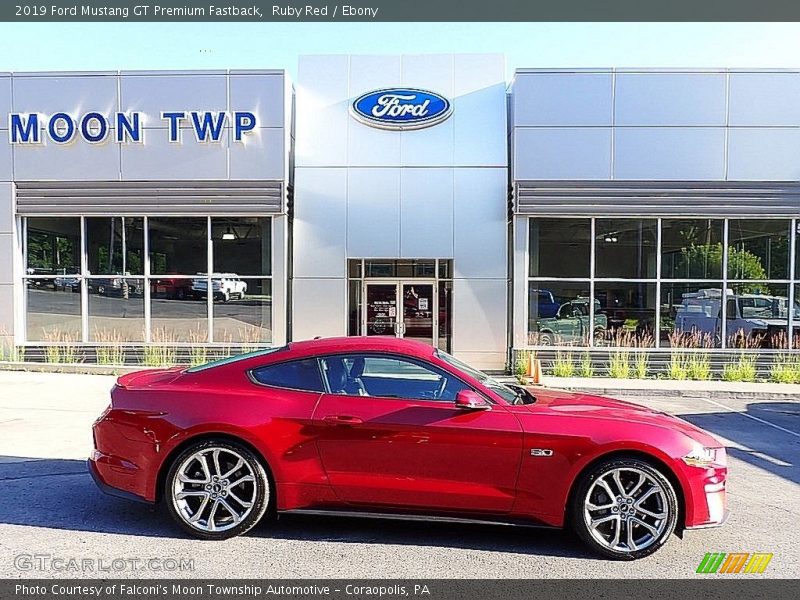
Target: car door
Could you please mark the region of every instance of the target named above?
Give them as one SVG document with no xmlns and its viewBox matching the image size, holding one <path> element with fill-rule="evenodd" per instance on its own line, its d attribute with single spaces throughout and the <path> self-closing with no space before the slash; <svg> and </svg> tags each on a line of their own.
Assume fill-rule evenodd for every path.
<svg viewBox="0 0 800 600">
<path fill-rule="evenodd" d="M 317 405 L 313 418 L 321 461 L 337 497 L 347 503 L 380 507 L 415 507 L 438 510 L 506 512 L 511 509 L 522 452 L 522 430 L 517 418 L 502 405 L 493 403 L 490 410 L 457 409 L 454 402 L 457 391 L 470 388 L 458 378 L 426 362 L 394 355 L 347 354 L 322 358 L 327 390 Z"/>
</svg>

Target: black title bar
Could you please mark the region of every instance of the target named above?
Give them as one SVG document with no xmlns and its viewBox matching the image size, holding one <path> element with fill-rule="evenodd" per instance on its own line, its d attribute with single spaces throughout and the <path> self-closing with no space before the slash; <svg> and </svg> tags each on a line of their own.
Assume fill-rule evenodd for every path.
<svg viewBox="0 0 800 600">
<path fill-rule="evenodd" d="M 653 21 L 697 22 L 778 21 L 800 21 L 800 3 L 795 0 L 423 0 L 351 0 L 347 2 L 328 2 L 316 0 L 277 2 L 266 2 L 261 0 L 225 1 L 168 0 L 157 2 L 146 0 L 43 0 L 39 1 L 3 0 L 0 4 L 0 21 L 13 22 L 260 22 L 452 22 Z"/>
<path fill-rule="evenodd" d="M 623 600 L 640 600 L 644 598 L 723 600 L 734 598 L 746 599 L 785 600 L 796 598 L 797 582 L 793 580 L 770 580 L 746 578 L 734 575 L 727 578 L 712 577 L 690 580 L 471 580 L 400 580 L 396 579 L 358 580 L 335 579 L 277 580 L 254 580 L 130 579 L 126 580 L 100 579 L 0 580 L 0 597 L 4 600 L 315 600 L 461 600 L 477 597 L 482 600 L 528 600 L 540 598 L 558 598 L 564 600 L 585 600 L 589 598 Z"/>
</svg>

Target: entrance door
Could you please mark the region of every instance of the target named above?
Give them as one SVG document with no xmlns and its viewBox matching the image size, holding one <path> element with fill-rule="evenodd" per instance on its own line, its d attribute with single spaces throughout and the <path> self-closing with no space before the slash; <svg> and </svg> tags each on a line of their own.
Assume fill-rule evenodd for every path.
<svg viewBox="0 0 800 600">
<path fill-rule="evenodd" d="M 396 336 L 398 332 L 398 284 L 394 283 L 388 284 L 371 284 L 366 284 L 366 297 L 365 326 L 364 331 L 367 336 Z"/>
<path fill-rule="evenodd" d="M 402 283 L 401 288 L 403 303 L 402 336 L 432 345 L 434 344 L 434 285 L 429 283 Z"/>
<path fill-rule="evenodd" d="M 364 329 L 366 336 L 389 336 L 406 337 L 435 346 L 436 320 L 436 308 L 435 285 L 430 282 L 407 282 L 377 283 L 367 282 L 366 287 L 366 303 Z"/>
</svg>

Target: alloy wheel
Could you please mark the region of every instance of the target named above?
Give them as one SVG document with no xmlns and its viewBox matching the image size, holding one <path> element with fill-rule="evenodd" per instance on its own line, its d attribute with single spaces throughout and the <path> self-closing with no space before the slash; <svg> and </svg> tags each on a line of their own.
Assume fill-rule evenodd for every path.
<svg viewBox="0 0 800 600">
<path fill-rule="evenodd" d="M 232 447 L 211 447 L 200 448 L 181 462 L 172 483 L 171 500 L 176 513 L 191 528 L 207 533 L 223 532 L 238 526 L 250 515 L 256 502 L 259 482 L 247 459 Z"/>
<path fill-rule="evenodd" d="M 670 521 L 670 512 L 667 491 L 657 479 L 642 469 L 633 466 L 613 468 L 601 474 L 590 485 L 583 502 L 583 515 L 585 524 L 592 538 L 602 546 L 614 552 L 633 552 L 645 550 L 660 540 Z"/>
</svg>

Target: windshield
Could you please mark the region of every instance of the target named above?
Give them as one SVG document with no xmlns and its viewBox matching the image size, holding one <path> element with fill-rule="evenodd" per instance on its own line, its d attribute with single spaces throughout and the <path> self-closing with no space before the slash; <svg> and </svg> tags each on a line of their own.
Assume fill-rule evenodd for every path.
<svg viewBox="0 0 800 600">
<path fill-rule="evenodd" d="M 496 393 L 507 402 L 514 404 L 518 402 L 521 396 L 519 389 L 525 393 L 523 388 L 516 389 L 499 382 L 482 372 L 472 367 L 441 350 L 435 352 L 440 359 L 472 377 L 491 390 Z"/>
</svg>

